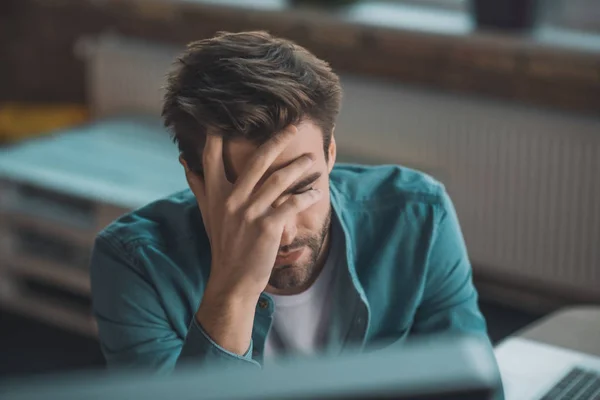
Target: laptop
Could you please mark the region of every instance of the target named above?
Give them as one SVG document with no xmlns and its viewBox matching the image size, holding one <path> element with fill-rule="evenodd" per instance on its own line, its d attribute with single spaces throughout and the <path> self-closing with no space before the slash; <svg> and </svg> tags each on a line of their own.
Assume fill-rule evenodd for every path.
<svg viewBox="0 0 600 400">
<path fill-rule="evenodd" d="M 600 357 L 590 355 L 528 339 L 515 337 L 507 340 L 497 346 L 495 352 L 503 382 L 506 400 L 600 400 Z M 600 346 L 600 336 L 598 340 Z"/>
<path fill-rule="evenodd" d="M 204 369 L 194 365 L 186 365 L 169 376 L 153 376 L 130 372 L 105 374 L 91 373 L 57 376 L 0 383 L 0 398 L 15 400 L 81 399 L 108 400 L 127 400 L 134 399 L 157 400 L 226 399 L 230 400 L 325 399 L 486 400 L 501 397 L 501 383 L 493 352 L 486 338 L 475 336 L 455 336 L 451 337 L 433 337 L 375 351 L 345 354 L 330 357 L 291 359 L 270 368 L 216 368 Z"/>
</svg>

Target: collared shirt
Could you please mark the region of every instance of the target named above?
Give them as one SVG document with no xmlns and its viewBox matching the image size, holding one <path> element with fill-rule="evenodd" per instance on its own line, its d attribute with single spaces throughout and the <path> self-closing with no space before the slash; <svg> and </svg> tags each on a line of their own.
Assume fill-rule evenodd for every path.
<svg viewBox="0 0 600 400">
<path fill-rule="evenodd" d="M 344 240 L 344 268 L 337 269 L 332 290 L 333 301 L 324 353 L 338 354 L 349 349 L 376 348 L 401 342 L 408 336 L 447 332 L 486 334 L 486 324 L 479 310 L 468 257 L 453 205 L 441 184 L 425 174 L 398 166 L 382 166 L 336 165 L 330 175 L 331 206 Z M 157 372 L 170 372 L 180 361 L 189 360 L 205 363 L 227 362 L 258 366 L 262 364 L 266 337 L 272 325 L 274 305 L 269 295 L 264 292 L 257 303 L 250 350 L 244 355 L 232 354 L 212 341 L 193 317 L 199 306 L 209 273 L 211 257 L 210 246 L 194 196 L 187 190 L 148 205 L 117 220 L 100 233 L 96 241 L 91 262 L 93 308 L 98 324 L 101 345 L 109 366 L 131 366 L 149 368 Z"/>
</svg>

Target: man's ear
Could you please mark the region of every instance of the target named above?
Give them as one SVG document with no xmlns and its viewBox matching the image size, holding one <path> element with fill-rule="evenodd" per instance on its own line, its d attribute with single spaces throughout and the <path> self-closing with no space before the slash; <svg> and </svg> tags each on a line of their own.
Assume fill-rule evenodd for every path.
<svg viewBox="0 0 600 400">
<path fill-rule="evenodd" d="M 196 165 L 193 160 L 192 163 L 188 163 L 185 159 L 182 152 L 179 156 L 179 161 L 182 166 L 183 166 L 186 173 L 191 172 L 192 172 L 197 175 L 202 176 L 204 175 L 202 165 Z"/>
<path fill-rule="evenodd" d="M 180 153 L 179 161 L 184 168 L 185 172 L 186 179 L 190 188 L 198 200 L 200 197 L 198 196 L 204 196 L 204 182 L 202 174 L 197 174 L 194 170 L 189 168 L 188 164 L 184 158 Z"/>
<path fill-rule="evenodd" d="M 335 163 L 336 160 L 337 150 L 334 132 L 335 128 L 335 125 L 333 129 L 332 128 L 331 138 L 328 150 L 328 172 L 331 172 Z"/>
<path fill-rule="evenodd" d="M 190 170 L 189 169 L 188 165 L 183 156 L 184 155 L 180 153 L 179 158 L 179 162 L 184 168 L 186 172 Z"/>
<path fill-rule="evenodd" d="M 191 180 L 192 175 L 193 177 L 193 172 L 189 167 L 187 163 L 182 154 L 180 154 L 179 159 L 180 164 L 183 166 L 185 173 L 186 179 L 190 188 L 191 188 L 193 192 L 194 189 L 193 187 L 193 183 Z"/>
</svg>

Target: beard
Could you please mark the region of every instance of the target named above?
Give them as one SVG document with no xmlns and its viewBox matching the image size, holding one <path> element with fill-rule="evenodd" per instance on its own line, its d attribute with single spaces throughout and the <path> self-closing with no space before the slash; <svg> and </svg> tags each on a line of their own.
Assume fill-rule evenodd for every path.
<svg viewBox="0 0 600 400">
<path fill-rule="evenodd" d="M 284 246 L 280 248 L 280 252 L 288 252 L 291 250 L 299 249 L 306 247 L 309 252 L 309 260 L 287 265 L 278 266 L 273 269 L 269 281 L 269 285 L 278 290 L 294 289 L 306 286 L 313 281 L 319 273 L 320 269 L 317 263 L 330 229 L 331 215 L 331 208 L 327 215 L 319 233 L 314 235 L 297 238 L 289 245 Z"/>
</svg>

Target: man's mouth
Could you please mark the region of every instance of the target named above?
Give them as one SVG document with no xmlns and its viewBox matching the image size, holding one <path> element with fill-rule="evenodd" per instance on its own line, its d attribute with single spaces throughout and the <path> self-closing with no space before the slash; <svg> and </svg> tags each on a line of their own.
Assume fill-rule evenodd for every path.
<svg viewBox="0 0 600 400">
<path fill-rule="evenodd" d="M 299 249 L 284 253 L 278 253 L 278 254 L 275 261 L 275 267 L 279 266 L 293 263 L 299 259 L 302 255 L 304 252 L 304 248 L 299 248 Z"/>
</svg>

